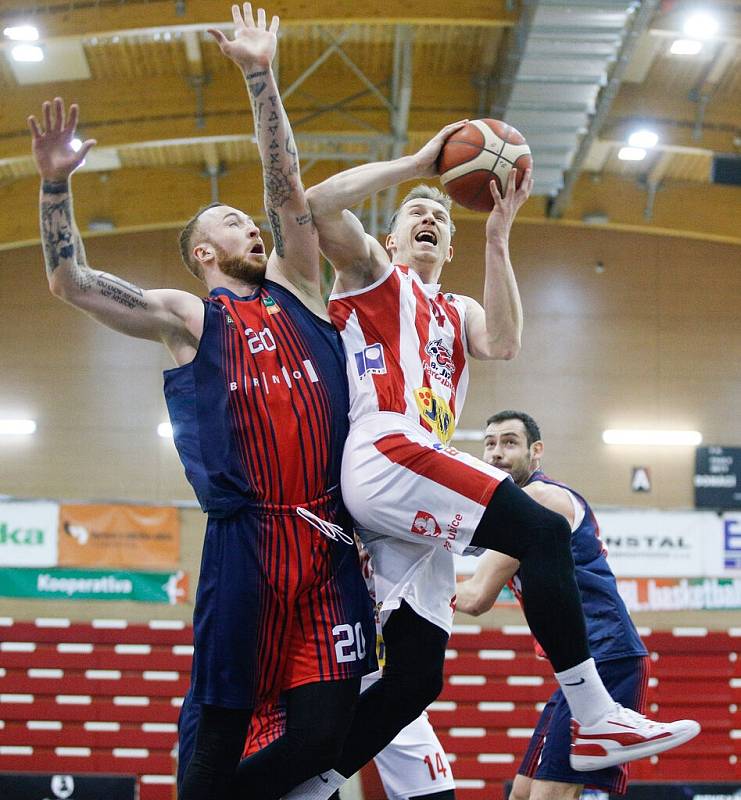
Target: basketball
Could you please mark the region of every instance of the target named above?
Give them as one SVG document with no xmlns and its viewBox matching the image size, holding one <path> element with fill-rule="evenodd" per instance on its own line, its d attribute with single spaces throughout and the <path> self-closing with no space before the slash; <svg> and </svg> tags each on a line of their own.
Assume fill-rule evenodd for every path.
<svg viewBox="0 0 741 800">
<path fill-rule="evenodd" d="M 501 121 L 492 119 L 480 119 L 471 121 L 455 132 L 445 141 L 438 160 L 440 179 L 447 193 L 463 207 L 476 211 L 491 211 L 494 203 L 489 186 L 490 180 L 495 179 L 500 192 L 504 196 L 510 171 L 513 167 L 517 170 L 516 185 L 519 188 L 526 169 L 532 166 L 530 149 L 521 133 L 513 127 Z"/>
</svg>

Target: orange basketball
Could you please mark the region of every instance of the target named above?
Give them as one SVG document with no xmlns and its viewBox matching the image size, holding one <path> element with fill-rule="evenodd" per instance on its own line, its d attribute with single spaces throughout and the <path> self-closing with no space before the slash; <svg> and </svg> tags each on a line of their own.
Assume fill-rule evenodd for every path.
<svg viewBox="0 0 741 800">
<path fill-rule="evenodd" d="M 462 206 L 475 211 L 491 211 L 494 203 L 489 186 L 490 181 L 494 178 L 502 196 L 506 188 L 509 174 L 513 167 L 517 170 L 516 184 L 519 188 L 526 169 L 532 166 L 530 149 L 521 133 L 511 126 L 501 121 L 492 119 L 472 120 L 450 136 L 443 145 L 438 162 L 440 179 L 447 193 Z"/>
</svg>

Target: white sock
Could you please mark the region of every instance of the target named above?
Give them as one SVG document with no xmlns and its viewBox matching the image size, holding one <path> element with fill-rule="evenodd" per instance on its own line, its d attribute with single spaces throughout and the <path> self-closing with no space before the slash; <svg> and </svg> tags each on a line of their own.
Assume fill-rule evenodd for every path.
<svg viewBox="0 0 741 800">
<path fill-rule="evenodd" d="M 332 770 L 326 773 L 323 773 L 307 780 L 287 793 L 283 795 L 283 800 L 329 800 L 332 794 L 346 782 L 347 778 L 338 772 Z"/>
<path fill-rule="evenodd" d="M 613 711 L 616 704 L 606 689 L 597 671 L 594 659 L 590 658 L 580 664 L 555 674 L 571 711 L 572 717 L 582 724 L 588 726 L 592 725 Z"/>
</svg>

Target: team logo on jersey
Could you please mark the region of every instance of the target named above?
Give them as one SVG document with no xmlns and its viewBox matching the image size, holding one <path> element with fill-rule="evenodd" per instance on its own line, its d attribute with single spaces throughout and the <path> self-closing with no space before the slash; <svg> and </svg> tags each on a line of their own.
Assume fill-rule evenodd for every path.
<svg viewBox="0 0 741 800">
<path fill-rule="evenodd" d="M 229 313 L 225 311 L 225 317 L 227 326 L 236 330 L 236 325 L 233 318 L 232 317 Z"/>
<path fill-rule="evenodd" d="M 446 400 L 433 392 L 429 387 L 420 387 L 413 392 L 421 418 L 428 423 L 443 445 L 447 445 L 453 435 L 455 428 L 455 419 Z"/>
<path fill-rule="evenodd" d="M 411 527 L 411 532 L 423 536 L 438 537 L 441 533 L 441 529 L 437 521 L 433 515 L 425 511 L 419 510 L 416 515 Z"/>
<path fill-rule="evenodd" d="M 369 345 L 354 354 L 356 364 L 359 376 L 361 380 L 367 375 L 379 374 L 387 374 L 384 355 L 384 350 L 381 344 L 377 343 Z"/>
<path fill-rule="evenodd" d="M 430 361 L 424 363 L 424 367 L 433 377 L 448 388 L 452 387 L 452 376 L 456 369 L 451 351 L 443 342 L 441 338 L 430 341 L 425 345 L 425 351 L 430 358 Z"/>
<path fill-rule="evenodd" d="M 266 295 L 262 297 L 262 301 L 263 305 L 266 309 L 267 313 L 271 315 L 278 313 L 282 310 L 281 309 L 271 295 Z"/>
</svg>

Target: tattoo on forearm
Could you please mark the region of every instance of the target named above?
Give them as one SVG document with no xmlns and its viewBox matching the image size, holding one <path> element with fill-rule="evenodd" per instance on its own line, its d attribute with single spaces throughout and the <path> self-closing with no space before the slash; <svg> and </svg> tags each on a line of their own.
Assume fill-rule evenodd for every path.
<svg viewBox="0 0 741 800">
<path fill-rule="evenodd" d="M 275 250 L 278 256 L 283 258 L 285 254 L 284 242 L 278 212 L 273 208 L 268 207 L 267 212 L 269 223 L 271 227 L 274 241 Z"/>
<path fill-rule="evenodd" d="M 252 73 L 246 75 L 246 80 L 252 80 L 258 77 L 263 77 L 268 74 L 268 69 L 263 70 Z"/>
<path fill-rule="evenodd" d="M 274 208 L 280 208 L 288 201 L 292 193 L 291 181 L 279 167 L 266 167 L 264 174 L 264 185 L 267 203 Z"/>
<path fill-rule="evenodd" d="M 292 135 L 289 134 L 286 138 L 285 147 L 286 152 L 291 156 L 291 160 L 289 168 L 289 174 L 298 174 L 299 168 L 297 148 L 293 139 Z"/>
<path fill-rule="evenodd" d="M 297 223 L 301 226 L 308 224 L 311 224 L 313 229 L 315 227 L 312 215 L 310 211 L 302 215 L 295 217 Z"/>
<path fill-rule="evenodd" d="M 147 303 L 144 299 L 144 291 L 139 287 L 113 275 L 106 273 L 92 273 L 95 277 L 95 282 L 102 296 L 106 297 L 119 304 L 132 310 L 138 308 L 145 309 L 148 307 Z"/>
<path fill-rule="evenodd" d="M 72 259 L 75 253 L 74 240 L 74 233 L 71 208 L 71 199 L 69 195 L 60 200 L 42 200 L 40 207 L 40 216 L 43 250 L 45 259 L 47 275 L 50 276 L 59 267 L 62 260 Z"/>
</svg>

